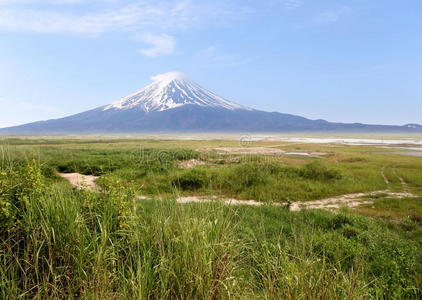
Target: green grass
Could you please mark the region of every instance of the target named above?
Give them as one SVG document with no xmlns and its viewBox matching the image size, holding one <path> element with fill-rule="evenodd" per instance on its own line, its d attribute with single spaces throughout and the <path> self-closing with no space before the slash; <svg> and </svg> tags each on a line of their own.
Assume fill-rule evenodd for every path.
<svg viewBox="0 0 422 300">
<path fill-rule="evenodd" d="M 321 158 L 225 155 L 218 155 L 214 153 L 201 153 L 195 149 L 201 148 L 239 146 L 236 141 L 187 141 L 118 139 L 104 140 L 47 138 L 43 139 L 23 139 L 15 138 L 2 141 L 14 154 L 15 159 L 22 161 L 35 156 L 40 161 L 42 174 L 53 182 L 58 182 L 57 171 L 68 173 L 73 172 L 97 175 L 121 180 L 128 187 L 132 188 L 138 194 L 150 196 L 172 197 L 176 195 L 214 195 L 269 202 L 304 201 L 326 198 L 343 194 L 388 189 L 400 192 L 403 188 L 396 174 L 406 179 L 413 192 L 422 194 L 422 160 L 418 158 L 392 155 L 373 147 L 328 145 L 292 145 L 288 143 L 278 147 L 287 151 L 296 150 L 328 152 L 327 156 Z M 200 159 L 206 164 L 193 169 L 184 170 L 177 167 L 180 162 L 191 158 Z M 386 185 L 381 175 L 382 169 L 390 182 L 390 186 Z M 250 146 L 269 146 L 270 142 L 257 142 Z"/>
<path fill-rule="evenodd" d="M 40 148 L 29 147 L 17 148 L 20 157 L 31 156 L 35 150 L 42 161 L 42 173 L 48 177 L 55 179 L 55 172 L 78 172 L 83 174 L 104 175 L 122 179 L 142 194 L 171 196 L 176 189 L 179 194 L 189 194 L 218 195 L 272 202 L 282 202 L 288 200 L 303 201 L 317 199 L 347 193 L 375 190 L 385 188 L 380 172 L 380 167 L 375 163 L 333 163 L 329 160 L 313 159 L 304 159 L 304 165 L 296 165 L 284 162 L 279 162 L 274 158 L 262 158 L 258 157 L 254 159 L 240 157 L 235 160 L 224 160 L 218 164 L 213 163 L 214 156 L 202 157 L 209 165 L 199 167 L 193 170 L 182 170 L 177 167 L 177 163 L 182 160 L 201 157 L 197 151 L 182 149 L 153 149 L 141 148 L 137 150 L 111 149 L 107 145 L 102 149 L 66 149 L 51 146 Z M 198 181 L 193 183 L 192 178 Z"/>
<path fill-rule="evenodd" d="M 377 199 L 374 204 L 368 205 L 364 205 L 356 210 L 360 213 L 373 216 L 395 218 L 409 218 L 421 224 L 422 226 L 422 197 L 417 198 L 391 199 Z"/>
<path fill-rule="evenodd" d="M 337 215 L 327 212 L 310 212 L 292 213 L 282 208 L 267 207 L 259 208 L 242 207 L 236 208 L 212 204 L 178 205 L 171 201 L 150 201 L 136 202 L 131 191 L 114 182 L 108 182 L 107 192 L 99 194 L 70 190 L 60 185 L 49 188 L 43 186 L 35 166 L 31 163 L 21 170 L 27 176 L 21 176 L 20 188 L 7 198 L 14 201 L 15 210 L 3 228 L 1 246 L 1 293 L 4 298 L 24 297 L 93 298 L 101 299 L 106 297 L 152 299 L 174 298 L 178 299 L 277 298 L 282 295 L 292 298 L 365 298 L 370 296 L 405 297 L 420 297 L 421 241 L 405 238 L 405 233 L 417 231 L 417 226 L 406 228 L 374 221 L 345 212 Z"/>
<path fill-rule="evenodd" d="M 382 167 L 393 162 L 398 174 L 404 178 L 412 192 L 422 195 L 421 159 L 367 152 L 363 147 L 331 149 L 333 154 L 323 159 L 306 159 L 298 165 L 273 158 L 258 157 L 183 170 L 176 166 L 180 160 L 201 157 L 194 149 L 181 150 L 180 145 L 173 145 L 169 142 L 147 142 L 152 146 L 159 144 L 162 148 L 148 148 L 145 152 L 156 159 L 142 160 L 131 141 L 88 143 L 58 140 L 55 146 L 27 141 L 2 149 L 0 163 L 0 297 L 7 299 L 25 298 L 146 299 L 364 299 L 372 298 L 413 299 L 422 297 L 422 203 L 421 198 L 397 199 L 376 198 L 374 205 L 337 213 L 322 211 L 291 212 L 282 207 L 266 206 L 260 207 L 228 206 L 218 203 L 188 204 L 182 205 L 166 199 L 178 194 L 212 194 L 251 198 L 264 201 L 306 200 L 349 192 L 387 188 L 379 172 Z M 55 174 L 61 168 L 68 172 L 73 171 L 102 175 L 98 183 L 103 187 L 102 192 L 77 191 Z M 136 200 L 135 194 L 146 193 L 163 200 Z M 301 147 L 315 150 L 315 145 Z"/>
</svg>

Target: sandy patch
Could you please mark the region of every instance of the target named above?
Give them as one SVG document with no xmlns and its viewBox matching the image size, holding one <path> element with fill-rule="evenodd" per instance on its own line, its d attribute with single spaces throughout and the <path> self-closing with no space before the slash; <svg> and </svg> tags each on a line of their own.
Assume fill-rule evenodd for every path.
<svg viewBox="0 0 422 300">
<path fill-rule="evenodd" d="M 228 205 L 240 205 L 257 206 L 261 206 L 266 205 L 266 203 L 253 200 L 240 200 L 229 198 L 208 197 L 188 196 L 186 197 L 180 197 L 176 199 L 176 202 L 179 203 L 183 204 L 188 203 L 203 203 L 207 202 L 220 201 Z M 272 205 L 278 206 L 282 206 L 282 204 L 274 204 Z"/>
<path fill-rule="evenodd" d="M 215 152 L 218 154 L 235 154 L 239 155 L 243 154 L 256 155 L 282 155 L 286 152 L 284 151 L 276 148 L 264 147 L 223 147 L 219 148 L 203 148 L 197 149 L 198 151 L 209 152 Z"/>
<path fill-rule="evenodd" d="M 408 192 L 392 192 L 388 190 L 380 190 L 382 191 L 377 191 L 362 193 L 347 194 L 329 198 L 319 200 L 303 202 L 298 201 L 291 203 L 288 205 L 284 203 L 271 203 L 259 202 L 255 200 L 241 200 L 230 198 L 224 198 L 213 196 L 188 196 L 176 198 L 175 201 L 180 204 L 193 203 L 200 203 L 221 202 L 228 205 L 236 205 L 259 206 L 269 205 L 272 206 L 285 207 L 289 206 L 290 211 L 298 211 L 308 209 L 314 209 L 337 210 L 343 207 L 353 208 L 365 204 L 373 204 L 374 201 L 369 198 L 372 197 L 381 196 L 384 198 L 412 198 L 417 196 Z M 137 198 L 141 200 L 152 199 L 145 196 L 137 196 Z"/>
<path fill-rule="evenodd" d="M 99 187 L 95 184 L 95 180 L 98 179 L 98 176 L 87 175 L 83 175 L 78 173 L 59 173 L 59 176 L 69 181 L 72 185 L 78 189 L 82 189 L 99 190 Z"/>
<path fill-rule="evenodd" d="M 177 164 L 178 167 L 184 169 L 188 169 L 195 168 L 197 166 L 203 165 L 207 164 L 203 161 L 196 159 L 191 159 L 189 160 L 183 161 Z"/>
<path fill-rule="evenodd" d="M 306 209 L 338 209 L 342 207 L 354 207 L 365 204 L 373 204 L 374 201 L 368 198 L 381 195 L 385 198 L 412 198 L 417 196 L 411 193 L 405 192 L 392 192 L 388 190 L 382 190 L 380 191 L 376 191 L 364 193 L 360 193 L 348 194 L 319 200 L 304 202 L 293 202 L 290 206 L 290 210 L 295 211 Z"/>
<path fill-rule="evenodd" d="M 362 193 L 347 194 L 319 200 L 304 202 L 294 202 L 290 204 L 289 209 L 292 211 L 298 211 L 306 209 L 322 209 L 335 210 L 344 207 L 354 207 L 365 204 L 372 204 L 374 200 L 368 199 L 372 196 L 379 196 L 381 195 L 385 198 L 407 198 L 416 197 L 415 195 L 407 192 L 393 192 L 386 190 L 377 191 Z M 215 201 L 220 201 L 228 205 L 237 205 L 260 206 L 268 205 L 275 206 L 288 206 L 284 203 L 269 203 L 259 202 L 255 200 L 239 200 L 231 198 L 206 197 L 192 196 L 180 197 L 176 199 L 176 202 L 181 204 L 190 203 L 205 203 Z"/>
<path fill-rule="evenodd" d="M 221 155 L 261 155 L 294 156 L 319 157 L 322 157 L 330 154 L 331 153 L 314 151 L 310 152 L 304 151 L 286 151 L 276 148 L 274 148 L 279 146 L 255 147 L 231 147 L 209 148 L 203 148 L 197 149 L 197 151 L 208 152 L 214 152 Z"/>
<path fill-rule="evenodd" d="M 181 204 L 194 203 L 204 203 L 217 202 L 221 202 L 228 205 L 238 205 L 259 206 L 267 205 L 269 204 L 263 202 L 259 202 L 255 200 L 241 200 L 230 198 L 223 198 L 215 196 L 185 196 L 183 197 L 179 197 L 175 199 L 176 202 Z M 144 200 L 150 200 L 154 198 L 149 198 L 145 196 L 137 196 L 137 199 Z M 273 206 L 285 206 L 285 204 L 275 203 L 270 204 Z"/>
</svg>

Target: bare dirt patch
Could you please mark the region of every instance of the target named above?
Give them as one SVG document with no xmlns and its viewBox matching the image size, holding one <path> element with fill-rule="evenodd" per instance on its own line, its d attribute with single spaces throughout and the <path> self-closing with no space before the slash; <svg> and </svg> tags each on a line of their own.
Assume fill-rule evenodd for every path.
<svg viewBox="0 0 422 300">
<path fill-rule="evenodd" d="M 224 198 L 213 196 L 191 196 L 179 197 L 175 199 L 176 202 L 181 204 L 192 203 L 200 203 L 221 202 L 228 205 L 236 205 L 259 206 L 269 205 L 272 206 L 287 207 L 292 211 L 298 211 L 308 209 L 338 210 L 342 207 L 347 207 L 351 208 L 366 204 L 373 204 L 374 200 L 370 199 L 379 197 L 386 198 L 412 198 L 417 196 L 408 192 L 392 192 L 388 190 L 380 190 L 371 192 L 347 194 L 329 198 L 319 200 L 304 202 L 297 201 L 289 204 L 283 203 L 271 203 L 259 202 L 255 200 L 241 200 L 230 198 Z M 143 200 L 150 199 L 144 196 L 139 196 L 136 198 Z"/>
<path fill-rule="evenodd" d="M 196 159 L 191 159 L 189 160 L 183 161 L 177 164 L 178 167 L 184 169 L 191 169 L 201 165 L 205 165 L 206 163 L 203 161 Z"/>
<path fill-rule="evenodd" d="M 259 206 L 268 205 L 268 203 L 260 202 L 259 202 L 255 200 L 241 200 L 230 198 L 225 198 L 214 196 L 182 196 L 184 197 L 179 197 L 175 199 L 176 202 L 181 204 L 194 203 L 201 203 L 220 202 L 229 205 L 238 205 Z M 144 200 L 152 199 L 145 196 L 137 196 L 137 199 Z M 271 203 L 271 205 L 276 206 L 285 206 L 284 204 L 276 203 Z"/>
<path fill-rule="evenodd" d="M 59 173 L 59 176 L 69 181 L 72 185 L 78 189 L 82 189 L 99 190 L 99 187 L 96 185 L 95 180 L 98 179 L 98 176 L 89 175 L 85 175 L 77 173 Z"/>
<path fill-rule="evenodd" d="M 240 205 L 257 206 L 261 206 L 266 205 L 266 203 L 253 200 L 239 200 L 231 198 L 227 198 L 209 197 L 187 196 L 189 197 L 180 197 L 176 199 L 176 202 L 179 203 L 183 204 L 188 203 L 203 203 L 207 202 L 220 201 L 228 205 Z M 271 205 L 282 206 L 282 204 L 273 204 Z"/>
<path fill-rule="evenodd" d="M 176 202 L 181 204 L 190 203 L 205 203 L 215 201 L 220 201 L 228 205 L 237 205 L 260 206 L 268 205 L 275 206 L 289 206 L 290 211 L 298 211 L 306 209 L 317 209 L 336 210 L 342 207 L 348 207 L 352 208 L 360 205 L 373 203 L 372 197 L 382 196 L 384 198 L 409 198 L 416 197 L 415 195 L 407 192 L 393 192 L 386 190 L 380 190 L 382 191 L 377 191 L 362 193 L 347 194 L 319 200 L 304 202 L 296 202 L 290 203 L 290 205 L 282 203 L 271 203 L 259 202 L 255 200 L 241 200 L 230 198 L 221 198 L 213 196 L 209 197 L 192 196 L 184 197 L 180 197 L 176 199 Z"/>
<path fill-rule="evenodd" d="M 416 197 L 414 194 L 406 192 L 392 192 L 388 190 L 382 190 L 380 191 L 376 191 L 363 193 L 359 193 L 349 194 L 328 198 L 314 201 L 302 202 L 295 202 L 290 205 L 290 210 L 295 211 L 306 209 L 338 209 L 342 207 L 354 207 L 365 204 L 372 204 L 374 201 L 370 199 L 378 196 L 382 196 L 384 198 L 409 198 Z"/>
<path fill-rule="evenodd" d="M 207 152 L 215 152 L 218 154 L 235 154 L 240 155 L 244 154 L 255 155 L 282 155 L 286 152 L 284 151 L 276 148 L 264 147 L 222 147 L 218 148 L 203 148 L 197 149 L 198 151 Z"/>
</svg>

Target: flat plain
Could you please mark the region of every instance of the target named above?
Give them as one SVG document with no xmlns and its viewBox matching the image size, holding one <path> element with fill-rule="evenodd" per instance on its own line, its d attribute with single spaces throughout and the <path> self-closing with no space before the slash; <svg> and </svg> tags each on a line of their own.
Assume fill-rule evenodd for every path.
<svg viewBox="0 0 422 300">
<path fill-rule="evenodd" d="M 5 138 L 1 140 L 0 212 L 2 229 L 0 233 L 0 288 L 2 298 L 37 298 L 194 299 L 316 299 L 419 298 L 422 294 L 422 157 L 404 155 L 407 149 L 398 149 L 386 143 L 363 144 L 332 141 L 281 140 L 225 137 L 200 138 L 167 136 L 158 138 L 112 138 L 108 137 L 72 138 Z M 72 184 L 65 177 L 73 173 L 81 180 Z M 403 140 L 401 148 L 416 147 Z M 84 184 L 82 174 L 95 181 Z"/>
</svg>

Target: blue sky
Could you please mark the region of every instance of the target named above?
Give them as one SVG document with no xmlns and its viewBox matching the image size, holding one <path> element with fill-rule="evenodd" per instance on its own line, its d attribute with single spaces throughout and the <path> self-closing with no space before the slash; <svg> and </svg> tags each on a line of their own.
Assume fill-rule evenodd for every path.
<svg viewBox="0 0 422 300">
<path fill-rule="evenodd" d="M 422 123 L 422 2 L 418 0 L 401 1 L 383 0 L 326 1 L 308 0 L 172 0 L 145 0 L 139 1 L 117 0 L 0 0 L 0 127 L 65 116 L 100 106 L 140 89 L 149 83 L 152 75 L 172 71 L 181 71 L 206 88 L 229 100 L 258 109 L 296 114 L 315 119 L 321 118 L 332 121 L 392 124 Z"/>
</svg>

